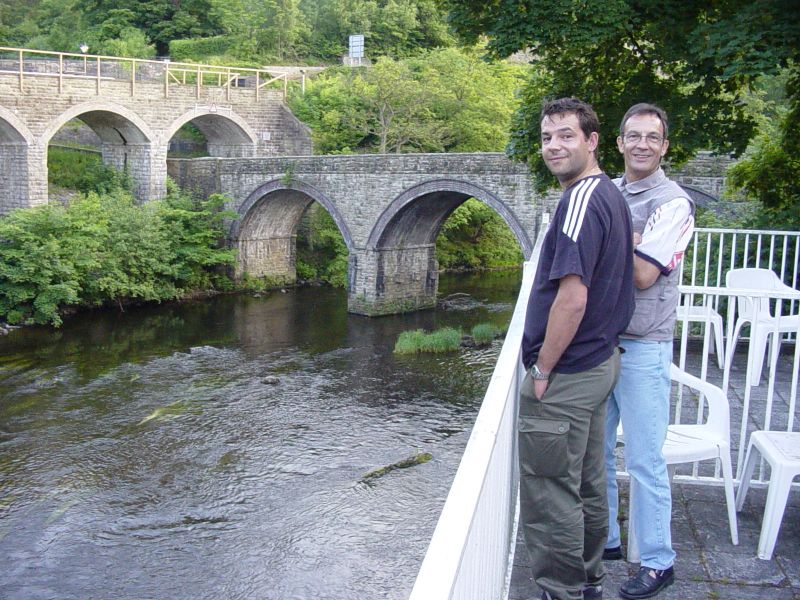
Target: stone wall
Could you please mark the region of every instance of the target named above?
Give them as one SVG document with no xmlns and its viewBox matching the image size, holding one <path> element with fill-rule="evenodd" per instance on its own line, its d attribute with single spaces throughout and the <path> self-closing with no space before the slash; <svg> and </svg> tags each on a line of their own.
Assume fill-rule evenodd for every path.
<svg viewBox="0 0 800 600">
<path fill-rule="evenodd" d="M 27 206 L 28 183 L 28 156 L 27 147 L 22 144 L 0 143 L 0 198 L 7 197 L 8 201 L 5 206 L 5 210 L 0 213 Z"/>
<path fill-rule="evenodd" d="M 701 151 L 690 161 L 677 170 L 671 170 L 668 165 L 664 169 L 670 177 L 680 184 L 689 185 L 717 198 L 721 197 L 725 185 L 727 169 L 736 161 L 728 155 L 715 155 L 707 151 Z"/>
</svg>

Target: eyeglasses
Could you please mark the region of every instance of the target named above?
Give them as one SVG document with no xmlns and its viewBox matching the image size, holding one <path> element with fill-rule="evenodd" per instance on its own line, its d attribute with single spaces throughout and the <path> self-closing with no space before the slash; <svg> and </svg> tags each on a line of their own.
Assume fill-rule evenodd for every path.
<svg viewBox="0 0 800 600">
<path fill-rule="evenodd" d="M 660 145 L 664 141 L 663 137 L 657 134 L 653 133 L 648 134 L 645 136 L 637 132 L 626 133 L 623 137 L 623 140 L 627 143 L 631 144 L 635 144 L 639 143 L 642 139 L 644 137 L 647 143 L 653 145 Z"/>
</svg>

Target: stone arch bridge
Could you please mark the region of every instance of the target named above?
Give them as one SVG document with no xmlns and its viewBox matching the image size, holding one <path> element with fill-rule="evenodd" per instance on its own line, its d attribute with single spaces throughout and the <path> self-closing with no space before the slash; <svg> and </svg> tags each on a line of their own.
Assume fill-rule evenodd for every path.
<svg viewBox="0 0 800 600">
<path fill-rule="evenodd" d="M 283 102 L 284 91 L 267 86 L 272 75 L 267 71 L 93 56 L 86 56 L 0 48 L 0 215 L 16 208 L 48 203 L 47 152 L 49 141 L 69 120 L 80 119 L 100 137 L 103 161 L 120 169 L 126 168 L 133 178 L 135 195 L 142 201 L 162 197 L 165 191 L 167 150 L 170 139 L 185 124 L 191 122 L 205 135 L 209 155 L 221 157 L 245 157 L 312 153 L 308 128 L 297 120 Z M 273 78 L 273 86 L 289 76 Z"/>
<path fill-rule="evenodd" d="M 348 309 L 352 312 L 371 315 L 396 313 L 434 306 L 438 282 L 438 265 L 435 255 L 435 241 L 442 224 L 460 204 L 472 197 L 492 207 L 510 228 L 526 258 L 530 256 L 543 211 L 551 210 L 555 197 L 540 197 L 534 193 L 527 166 L 510 162 L 503 154 L 477 153 L 467 154 L 348 155 L 236 159 L 194 159 L 169 161 L 170 174 L 181 186 L 194 187 L 204 194 L 219 192 L 231 197 L 231 207 L 241 217 L 230 226 L 230 239 L 238 251 L 238 272 L 282 282 L 295 281 L 295 238 L 299 221 L 309 205 L 316 201 L 326 209 L 337 225 L 349 250 Z"/>
</svg>

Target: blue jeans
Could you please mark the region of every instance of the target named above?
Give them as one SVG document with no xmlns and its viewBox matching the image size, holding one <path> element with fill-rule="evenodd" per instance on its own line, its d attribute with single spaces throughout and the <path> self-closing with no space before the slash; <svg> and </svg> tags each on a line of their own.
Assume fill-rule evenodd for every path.
<svg viewBox="0 0 800 600">
<path fill-rule="evenodd" d="M 669 477 L 662 450 L 669 422 L 670 368 L 672 357 L 672 341 L 646 341 L 623 339 L 620 345 L 625 351 L 621 358 L 621 370 L 618 382 L 609 399 L 607 410 L 605 436 L 605 457 L 607 476 L 607 493 L 609 505 L 609 531 L 606 547 L 615 547 L 621 544 L 618 516 L 618 491 L 614 450 L 616 443 L 618 422 L 622 421 L 625 445 L 624 449 L 625 463 L 629 474 L 637 483 L 634 511 L 631 515 L 643 566 L 656 569 L 666 569 L 673 565 L 675 557 L 671 542 L 670 522 L 671 516 L 671 494 Z"/>
</svg>

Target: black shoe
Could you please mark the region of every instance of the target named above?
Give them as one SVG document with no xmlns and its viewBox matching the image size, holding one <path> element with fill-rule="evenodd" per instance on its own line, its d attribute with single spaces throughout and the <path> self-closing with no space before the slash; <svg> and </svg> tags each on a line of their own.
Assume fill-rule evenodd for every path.
<svg viewBox="0 0 800 600">
<path fill-rule="evenodd" d="M 603 588 L 601 584 L 587 584 L 583 589 L 583 600 L 602 600 L 603 596 Z"/>
<path fill-rule="evenodd" d="M 620 560 L 624 557 L 621 550 L 621 546 L 615 546 L 617 547 L 605 548 L 604 547 L 602 559 L 607 561 Z"/>
<path fill-rule="evenodd" d="M 658 570 L 647 567 L 640 567 L 636 575 L 622 585 L 619 591 L 619 595 L 623 598 L 630 600 L 636 600 L 648 598 L 655 596 L 662 590 L 670 585 L 674 582 L 674 571 L 673 567 L 663 570 Z"/>
</svg>

